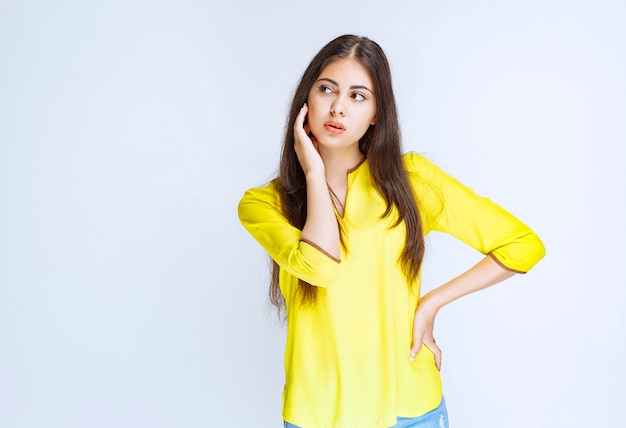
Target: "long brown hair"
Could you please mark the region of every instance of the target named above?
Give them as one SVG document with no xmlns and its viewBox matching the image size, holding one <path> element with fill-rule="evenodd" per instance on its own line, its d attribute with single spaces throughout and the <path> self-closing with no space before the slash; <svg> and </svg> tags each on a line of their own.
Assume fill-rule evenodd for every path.
<svg viewBox="0 0 626 428">
<path fill-rule="evenodd" d="M 279 194 L 283 214 L 293 226 L 302 229 L 306 221 L 307 205 L 305 176 L 295 153 L 293 127 L 301 107 L 307 100 L 309 91 L 325 67 L 332 62 L 346 58 L 357 59 L 367 70 L 372 80 L 376 99 L 376 123 L 368 129 L 359 142 L 359 148 L 368 160 L 372 181 L 387 203 L 383 217 L 390 215 L 394 206 L 397 210 L 398 217 L 394 227 L 404 222 L 406 229 L 405 245 L 401 257 L 401 266 L 409 284 L 413 284 L 419 273 L 424 253 L 424 243 L 421 223 L 415 198 L 403 164 L 400 132 L 389 64 L 383 51 L 377 43 L 367 38 L 353 35 L 343 35 L 331 41 L 318 52 L 305 71 L 294 94 L 286 127 L 278 177 L 272 182 Z M 284 299 L 279 287 L 279 266 L 273 261 L 269 294 L 270 300 L 280 311 L 284 306 Z M 314 304 L 318 288 L 300 279 L 299 288 L 302 304 Z"/>
</svg>

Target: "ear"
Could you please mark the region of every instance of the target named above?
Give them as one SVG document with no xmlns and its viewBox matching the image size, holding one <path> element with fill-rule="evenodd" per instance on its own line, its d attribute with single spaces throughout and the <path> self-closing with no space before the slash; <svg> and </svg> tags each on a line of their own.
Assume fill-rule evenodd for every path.
<svg viewBox="0 0 626 428">
<path fill-rule="evenodd" d="M 370 125 L 372 125 L 372 126 L 376 124 L 376 117 L 374 117 L 371 122 Z"/>
</svg>

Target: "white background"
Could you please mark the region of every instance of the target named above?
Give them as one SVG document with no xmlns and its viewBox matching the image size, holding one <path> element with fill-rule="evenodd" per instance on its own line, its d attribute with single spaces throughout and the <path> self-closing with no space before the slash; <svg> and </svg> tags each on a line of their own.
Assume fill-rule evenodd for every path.
<svg viewBox="0 0 626 428">
<path fill-rule="evenodd" d="M 626 142 L 626 7 L 622 1 L 506 0 L 297 2 L 293 1 L 113 1 L 105 2 L 0 0 L 0 427 L 279 427 L 284 330 L 266 303 L 267 261 L 262 251 L 237 222 L 236 204 L 246 188 L 263 184 L 275 173 L 288 103 L 297 81 L 312 56 L 329 40 L 345 32 L 366 35 L 381 43 L 391 61 L 406 149 L 422 153 L 475 190 L 497 201 L 535 229 L 547 246 L 548 256 L 530 273 L 452 304 L 440 313 L 435 334 L 444 351 L 444 388 L 453 428 L 617 426 L 626 401 L 624 279 L 618 276 L 618 263 L 624 263 L 624 146 Z M 423 288 L 430 289 L 467 268 L 481 256 L 445 236 L 429 237 Z"/>
</svg>

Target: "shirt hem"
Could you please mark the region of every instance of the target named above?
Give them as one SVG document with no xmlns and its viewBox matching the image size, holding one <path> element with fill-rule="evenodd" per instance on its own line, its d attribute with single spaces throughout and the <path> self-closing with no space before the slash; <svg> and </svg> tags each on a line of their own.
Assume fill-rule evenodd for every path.
<svg viewBox="0 0 626 428">
<path fill-rule="evenodd" d="M 337 263 L 341 263 L 341 260 L 333 256 L 325 250 L 316 244 L 306 239 L 301 238 L 300 241 L 305 243 L 311 246 L 332 260 Z"/>
<path fill-rule="evenodd" d="M 509 267 L 504 264 L 503 264 L 492 252 L 487 255 L 489 256 L 501 267 L 508 271 L 515 273 L 521 274 L 525 274 L 528 272 L 524 271 L 517 270 Z"/>
</svg>

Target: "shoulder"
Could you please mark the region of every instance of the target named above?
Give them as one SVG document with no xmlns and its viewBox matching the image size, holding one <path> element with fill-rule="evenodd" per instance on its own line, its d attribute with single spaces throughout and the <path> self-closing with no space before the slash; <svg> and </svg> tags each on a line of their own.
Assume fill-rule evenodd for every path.
<svg viewBox="0 0 626 428">
<path fill-rule="evenodd" d="M 409 180 L 415 184 L 416 181 L 427 182 L 432 182 L 437 180 L 442 172 L 442 170 L 424 156 L 414 152 L 409 152 L 403 155 L 403 162 L 409 178 Z"/>
<path fill-rule="evenodd" d="M 279 179 L 275 179 L 270 182 L 262 186 L 250 188 L 245 191 L 243 196 L 242 201 L 250 199 L 260 199 L 273 200 L 277 198 L 279 194 L 278 190 L 280 185 Z"/>
<path fill-rule="evenodd" d="M 280 206 L 280 197 L 279 193 L 280 183 L 278 179 L 275 179 L 263 186 L 251 188 L 246 190 L 239 203 L 238 209 L 240 217 L 244 216 L 252 210 L 256 210 L 261 207 L 272 207 L 274 210 Z"/>
</svg>

